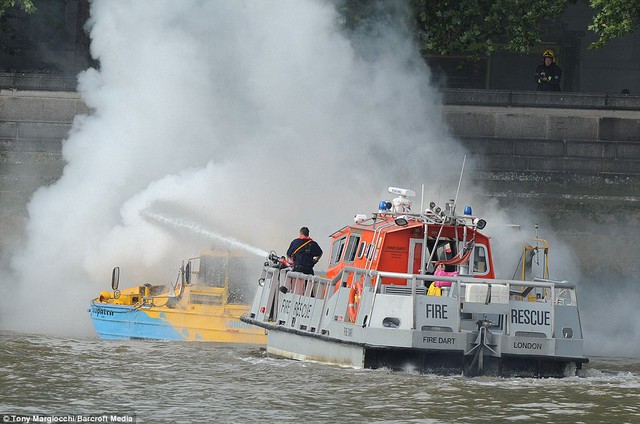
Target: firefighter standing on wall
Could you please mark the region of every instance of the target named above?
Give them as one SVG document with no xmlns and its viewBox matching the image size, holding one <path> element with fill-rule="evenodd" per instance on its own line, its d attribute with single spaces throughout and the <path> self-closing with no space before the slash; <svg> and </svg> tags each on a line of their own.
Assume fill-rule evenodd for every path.
<svg viewBox="0 0 640 424">
<path fill-rule="evenodd" d="M 552 50 L 548 49 L 543 52 L 543 64 L 538 65 L 535 72 L 535 80 L 537 84 L 537 91 L 561 91 L 560 84 L 562 73 L 561 68 L 554 63 L 554 54 Z"/>
</svg>

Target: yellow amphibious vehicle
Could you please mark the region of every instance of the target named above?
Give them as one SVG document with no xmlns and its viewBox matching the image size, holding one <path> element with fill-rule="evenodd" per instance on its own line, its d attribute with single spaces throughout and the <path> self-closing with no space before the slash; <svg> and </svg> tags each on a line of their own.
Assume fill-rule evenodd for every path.
<svg viewBox="0 0 640 424">
<path fill-rule="evenodd" d="M 99 296 L 91 301 L 89 312 L 98 335 L 104 339 L 140 339 L 201 341 L 249 344 L 266 344 L 265 330 L 240 322 L 239 317 L 248 312 L 249 307 L 244 302 L 254 294 L 248 292 L 246 269 L 250 269 L 249 259 L 245 256 L 234 255 L 228 252 L 209 252 L 191 260 L 181 266 L 175 283 L 164 285 L 143 284 L 119 290 L 120 268 L 113 269 L 111 291 L 102 291 Z"/>
</svg>

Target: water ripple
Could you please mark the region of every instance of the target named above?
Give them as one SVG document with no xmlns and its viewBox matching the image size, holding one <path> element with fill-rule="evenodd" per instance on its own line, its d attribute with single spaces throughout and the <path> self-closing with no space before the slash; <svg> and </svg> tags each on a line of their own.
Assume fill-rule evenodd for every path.
<svg viewBox="0 0 640 424">
<path fill-rule="evenodd" d="M 386 370 L 359 370 L 299 362 L 271 357 L 258 347 L 225 345 L 208 343 L 181 343 L 134 341 L 105 341 L 94 339 L 65 339 L 0 332 L 0 412 L 64 414 L 128 413 L 137 415 L 138 422 L 166 423 L 221 422 L 290 422 L 445 423 L 458 422 L 479 423 L 505 420 L 514 422 L 599 423 L 640 421 L 640 360 L 596 357 L 580 376 L 562 379 L 534 379 L 474 378 L 397 373 Z"/>
</svg>

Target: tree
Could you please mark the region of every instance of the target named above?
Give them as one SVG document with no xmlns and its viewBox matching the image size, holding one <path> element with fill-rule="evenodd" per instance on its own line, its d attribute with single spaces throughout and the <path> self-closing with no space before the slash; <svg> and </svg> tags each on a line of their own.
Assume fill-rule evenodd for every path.
<svg viewBox="0 0 640 424">
<path fill-rule="evenodd" d="M 32 0 L 0 0 L 0 17 L 3 16 L 7 9 L 17 6 L 27 13 L 33 13 L 36 9 L 34 5 Z"/>
<path fill-rule="evenodd" d="M 415 32 L 421 47 L 431 53 L 445 55 L 464 52 L 474 58 L 492 53 L 500 45 L 506 50 L 521 52 L 526 52 L 540 42 L 542 23 L 561 15 L 571 0 L 410 0 L 416 24 Z"/>
<path fill-rule="evenodd" d="M 472 58 L 489 55 L 500 46 L 506 50 L 526 52 L 540 42 L 542 23 L 563 13 L 569 4 L 577 0 L 408 0 L 407 20 L 409 28 L 413 33 L 421 50 L 437 55 L 464 54 Z M 398 13 L 399 7 L 388 8 L 389 3 L 394 4 L 398 2 L 385 2 L 381 0 L 345 0 L 340 10 L 346 27 L 352 30 L 358 27 L 366 27 L 378 20 L 380 13 Z"/>
<path fill-rule="evenodd" d="M 28 14 L 33 14 L 36 10 L 32 0 L 0 0 L 0 53 L 6 53 L 14 56 L 20 50 L 12 45 L 16 44 L 16 40 L 21 40 L 21 37 L 15 26 L 14 19 L 15 12 L 19 12 L 18 8 Z"/>
<path fill-rule="evenodd" d="M 463 54 L 471 58 L 478 58 L 490 54 L 498 49 L 519 52 L 527 52 L 540 43 L 544 23 L 558 18 L 570 4 L 575 4 L 577 0 L 408 0 L 407 21 L 422 51 L 438 55 Z M 609 41 L 632 32 L 638 27 L 640 20 L 640 0 L 588 0 L 588 4 L 594 11 L 594 17 L 588 29 L 595 32 L 600 38 L 589 47 L 595 48 L 600 47 Z M 385 2 L 381 0 L 343 0 L 340 9 L 346 27 L 351 30 L 362 28 L 373 27 L 372 23 L 380 20 L 380 14 L 398 14 L 397 2 Z"/>
<path fill-rule="evenodd" d="M 589 0 L 590 7 L 596 10 L 592 23 L 587 28 L 596 33 L 600 38 L 591 44 L 590 48 L 600 48 L 612 39 L 619 38 L 636 30 L 640 22 L 640 0 Z"/>
</svg>

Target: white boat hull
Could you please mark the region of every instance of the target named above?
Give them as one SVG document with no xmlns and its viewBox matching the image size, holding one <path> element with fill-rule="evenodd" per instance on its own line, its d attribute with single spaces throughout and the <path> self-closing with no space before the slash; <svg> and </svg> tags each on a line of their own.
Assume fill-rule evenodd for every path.
<svg viewBox="0 0 640 424">
<path fill-rule="evenodd" d="M 490 284 L 466 277 L 455 277 L 450 296 L 427 296 L 417 276 L 405 275 L 413 281 L 406 286 L 384 287 L 373 277 L 384 278 L 384 273 L 371 273 L 366 277 L 355 323 L 349 319 L 349 288 L 344 283 L 348 280 L 362 277 L 362 271 L 348 269 L 332 281 L 266 266 L 249 316 L 241 318 L 245 322 L 268 329 L 267 352 L 281 357 L 358 368 L 385 368 L 447 374 L 484 375 L 563 376 L 576 371 L 587 359 L 582 355 L 583 341 L 575 297 L 565 294 L 575 288 L 564 282 L 526 283 L 543 286 L 549 298 L 534 303 L 508 294 L 521 281 L 492 280 Z M 486 301 L 480 283 L 497 292 L 492 301 Z M 554 296 L 562 290 L 563 297 Z M 426 280 L 433 276 L 419 276 Z"/>
<path fill-rule="evenodd" d="M 269 331 L 268 338 L 267 352 L 274 355 L 290 359 L 328 364 L 356 368 L 364 368 L 364 347 L 353 344 L 340 343 L 278 330 L 274 329 L 273 331 Z"/>
</svg>

